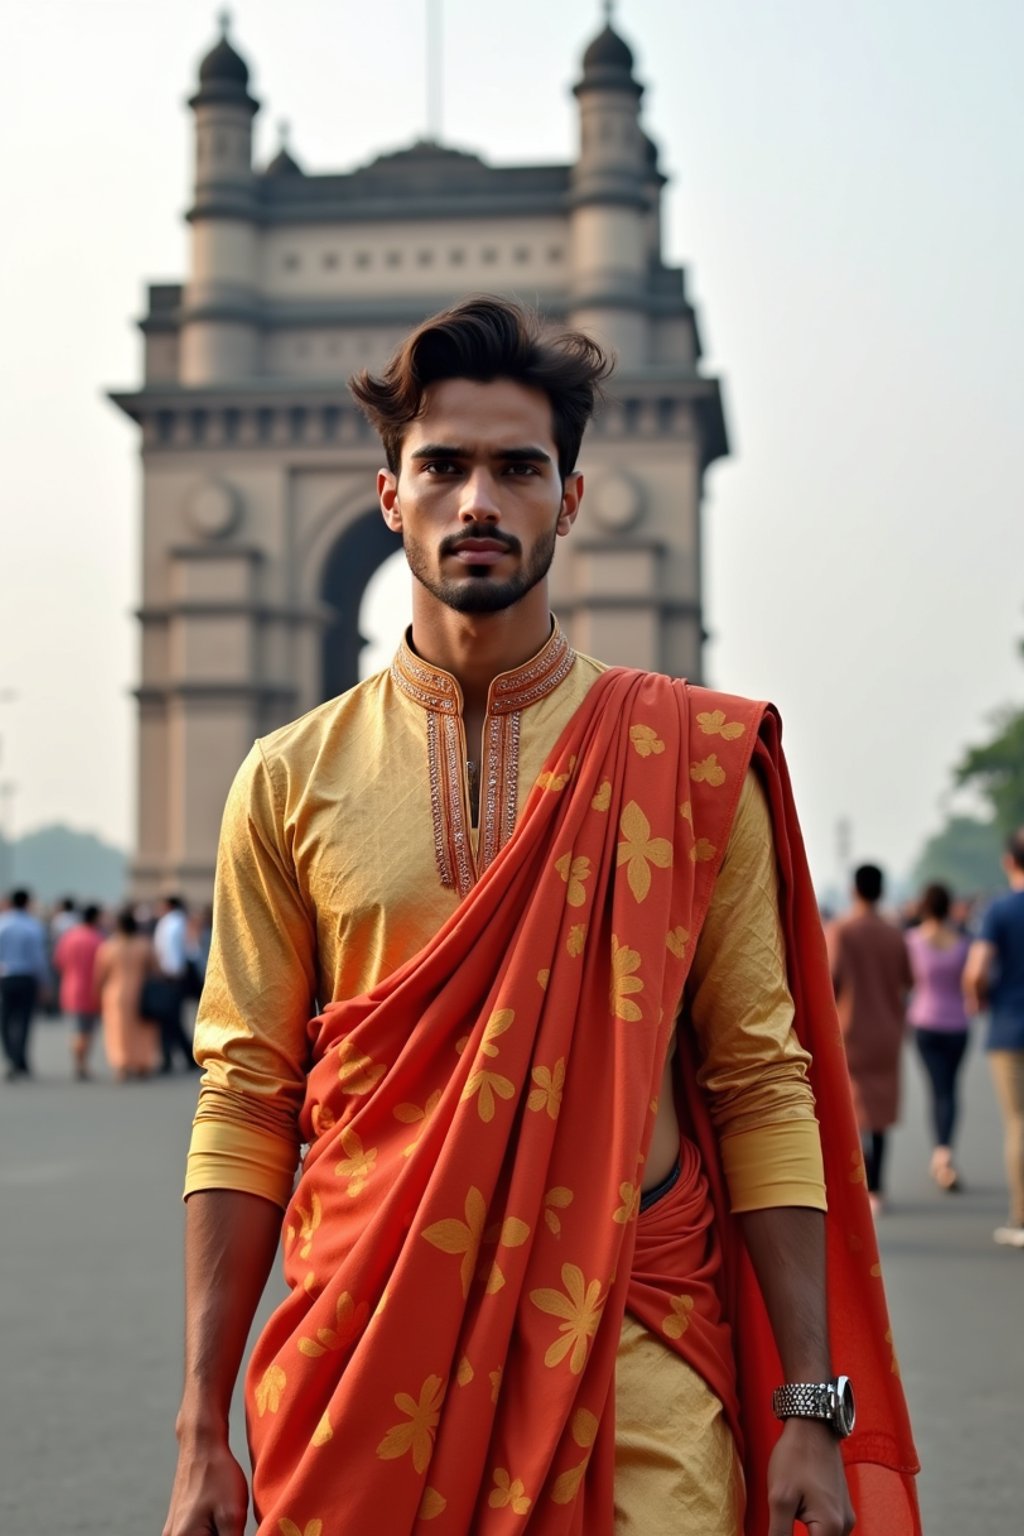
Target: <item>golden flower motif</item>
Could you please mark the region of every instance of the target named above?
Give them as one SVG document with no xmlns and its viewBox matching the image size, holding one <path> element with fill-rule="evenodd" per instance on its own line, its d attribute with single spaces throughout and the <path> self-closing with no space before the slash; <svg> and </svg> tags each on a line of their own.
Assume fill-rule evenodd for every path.
<svg viewBox="0 0 1024 1536">
<path fill-rule="evenodd" d="M 323 1522 L 319 1518 L 308 1521 L 304 1529 L 301 1528 L 289 1518 L 281 1518 L 278 1523 L 279 1536 L 322 1536 Z"/>
<path fill-rule="evenodd" d="M 503 1374 L 503 1367 L 499 1366 L 498 1368 L 488 1373 L 491 1386 L 491 1400 L 493 1404 L 497 1403 L 500 1391 Z"/>
<path fill-rule="evenodd" d="M 355 1304 L 349 1292 L 345 1291 L 340 1294 L 335 1306 L 335 1328 L 323 1327 L 317 1330 L 316 1339 L 306 1336 L 299 1337 L 297 1348 L 307 1358 L 319 1358 L 329 1351 L 346 1349 L 365 1329 L 369 1315 L 369 1304 L 365 1301 Z"/>
<path fill-rule="evenodd" d="M 462 1256 L 460 1274 L 463 1296 L 467 1298 L 483 1235 L 487 1211 L 485 1199 L 480 1190 L 472 1185 L 467 1194 L 464 1207 L 465 1222 L 453 1217 L 438 1221 L 422 1231 L 423 1238 L 442 1252 Z"/>
<path fill-rule="evenodd" d="M 360 1052 L 347 1039 L 341 1043 L 338 1051 L 339 1061 L 338 1077 L 343 1093 L 361 1095 L 371 1092 L 385 1074 L 387 1069 L 383 1064 L 375 1063 L 366 1055 Z"/>
<path fill-rule="evenodd" d="M 474 1379 L 475 1373 L 471 1363 L 467 1356 L 463 1355 L 460 1360 L 457 1370 L 456 1379 L 459 1386 L 464 1386 L 469 1384 Z"/>
<path fill-rule="evenodd" d="M 580 1463 L 559 1476 L 553 1486 L 551 1496 L 554 1503 L 568 1504 L 575 1498 L 590 1459 L 590 1455 L 598 1431 L 599 1423 L 597 1416 L 586 1409 L 579 1409 L 574 1415 L 571 1427 L 572 1435 L 577 1445 L 588 1453 Z"/>
<path fill-rule="evenodd" d="M 550 978 L 550 968 L 545 968 L 538 971 L 536 979 L 542 990 L 546 991 Z"/>
<path fill-rule="evenodd" d="M 481 1120 L 488 1124 L 493 1120 L 495 1112 L 495 1096 L 504 1100 L 510 1100 L 515 1095 L 515 1085 L 511 1080 L 497 1072 L 482 1069 L 478 1069 L 471 1074 L 461 1096 L 462 1101 L 466 1102 L 478 1095 L 478 1112 Z"/>
<path fill-rule="evenodd" d="M 508 1248 L 520 1247 L 525 1244 L 530 1234 L 530 1226 L 519 1218 L 509 1217 L 500 1225 L 485 1232 L 483 1241 L 485 1247 L 493 1244 Z M 507 1282 L 496 1256 L 488 1267 L 486 1259 L 481 1265 L 478 1272 L 480 1279 L 486 1278 L 485 1293 L 489 1295 L 497 1293 Z"/>
<path fill-rule="evenodd" d="M 553 1235 L 557 1237 L 561 1235 L 561 1221 L 557 1211 L 566 1209 L 573 1201 L 573 1191 L 563 1186 L 554 1186 L 546 1192 L 544 1199 L 544 1217 L 545 1223 Z"/>
<path fill-rule="evenodd" d="M 286 1245 L 290 1247 L 297 1237 L 300 1243 L 299 1253 L 302 1258 L 308 1258 L 311 1251 L 313 1239 L 322 1221 L 322 1205 L 318 1195 L 312 1191 L 309 1211 L 296 1203 L 295 1213 L 299 1219 L 299 1227 L 297 1235 L 294 1226 L 290 1224 L 287 1231 Z"/>
<path fill-rule="evenodd" d="M 624 840 L 617 846 L 617 866 L 625 864 L 628 884 L 636 900 L 641 903 L 648 894 L 651 883 L 651 865 L 666 869 L 672 864 L 672 845 L 667 838 L 652 838 L 650 823 L 636 801 L 631 801 L 624 810 L 620 819 L 620 829 Z"/>
<path fill-rule="evenodd" d="M 566 949 L 571 957 L 576 958 L 584 951 L 587 925 L 582 922 L 571 926 L 566 942 Z"/>
<path fill-rule="evenodd" d="M 436 1109 L 441 1099 L 441 1090 L 438 1089 L 431 1093 L 422 1108 L 412 1103 L 403 1103 L 396 1106 L 393 1111 L 394 1118 L 405 1124 L 419 1125 L 415 1136 L 403 1149 L 403 1156 L 409 1157 L 415 1149 L 430 1117 Z"/>
<path fill-rule="evenodd" d="M 259 1417 L 263 1417 L 267 1412 L 276 1413 L 280 1406 L 281 1396 L 287 1380 L 285 1371 L 278 1364 L 272 1364 L 265 1371 L 256 1389 L 256 1403 Z"/>
<path fill-rule="evenodd" d="M 715 845 L 706 838 L 702 837 L 696 840 L 690 851 L 691 861 L 698 863 L 707 862 L 714 858 L 716 851 Z"/>
<path fill-rule="evenodd" d="M 679 925 L 672 929 L 666 936 L 666 946 L 675 957 L 682 959 L 690 937 L 687 929 Z"/>
<path fill-rule="evenodd" d="M 665 751 L 665 743 L 658 736 L 656 731 L 650 726 L 638 724 L 631 727 L 629 731 L 629 736 L 632 743 L 639 756 L 646 758 L 653 755 L 659 755 Z"/>
<path fill-rule="evenodd" d="M 507 1469 L 498 1467 L 493 1472 L 494 1487 L 489 1496 L 488 1502 L 490 1507 L 497 1509 L 510 1507 L 515 1514 L 524 1514 L 529 1510 L 532 1500 L 525 1494 L 525 1486 L 520 1479 L 512 1479 Z"/>
<path fill-rule="evenodd" d="M 391 1427 L 378 1446 L 376 1453 L 379 1459 L 392 1460 L 411 1453 L 414 1470 L 420 1474 L 426 1471 L 431 1458 L 435 1433 L 445 1395 L 444 1383 L 440 1376 L 430 1374 L 423 1383 L 418 1400 L 406 1393 L 397 1393 L 394 1398 L 395 1405 L 407 1417 L 408 1422 Z"/>
<path fill-rule="evenodd" d="M 616 1222 L 625 1225 L 636 1216 L 639 1210 L 641 1195 L 640 1186 L 629 1182 L 622 1182 L 619 1187 L 619 1195 L 622 1203 L 615 1212 L 613 1218 Z"/>
<path fill-rule="evenodd" d="M 586 897 L 585 883 L 591 876 L 591 862 L 588 856 L 577 856 L 567 853 L 555 861 L 555 868 L 567 886 L 566 900 L 570 906 L 579 907 L 585 905 Z"/>
<path fill-rule="evenodd" d="M 641 965 L 640 953 L 620 943 L 614 934 L 611 943 L 611 968 L 610 1005 L 613 1016 L 628 1021 L 639 1021 L 642 1017 L 642 1012 L 638 1004 L 631 1000 L 631 994 L 642 992 L 644 984 L 641 978 L 633 974 Z"/>
<path fill-rule="evenodd" d="M 612 796 L 612 785 L 610 779 L 604 779 L 592 799 L 591 806 L 594 811 L 601 813 L 606 812 L 610 807 Z"/>
<path fill-rule="evenodd" d="M 535 1086 L 531 1091 L 527 1100 L 529 1110 L 546 1112 L 552 1120 L 556 1120 L 561 1106 L 565 1077 L 565 1059 L 560 1057 L 552 1069 L 542 1066 L 535 1067 L 530 1075 Z"/>
<path fill-rule="evenodd" d="M 376 1148 L 364 1149 L 361 1139 L 355 1131 L 349 1128 L 342 1132 L 339 1139 L 346 1156 L 335 1165 L 335 1176 L 349 1179 L 347 1192 L 350 1197 L 355 1197 L 364 1190 L 376 1164 L 378 1153 Z"/>
<path fill-rule="evenodd" d="M 545 1364 L 550 1368 L 557 1366 L 569 1355 L 569 1370 L 575 1375 L 581 1374 L 586 1359 L 589 1340 L 596 1332 L 603 1306 L 600 1282 L 596 1279 L 587 1284 L 579 1266 L 567 1263 L 562 1266 L 561 1275 L 564 1292 L 548 1287 L 530 1292 L 530 1300 L 542 1312 L 562 1319 L 558 1330 L 561 1336 L 548 1347 L 544 1357 Z"/>
<path fill-rule="evenodd" d="M 311 1120 L 314 1131 L 318 1136 L 333 1128 L 336 1122 L 336 1117 L 333 1110 L 327 1105 L 318 1103 L 313 1106 L 311 1113 Z"/>
<path fill-rule="evenodd" d="M 719 765 L 716 753 L 712 753 L 704 759 L 690 764 L 690 779 L 697 783 L 704 782 L 713 787 L 719 787 L 725 782 L 726 776 L 725 770 Z"/>
<path fill-rule="evenodd" d="M 494 1041 L 507 1031 L 515 1020 L 515 1011 L 511 1009 L 502 1009 L 493 1012 L 486 1026 L 483 1039 L 480 1049 L 482 1054 L 492 1058 L 497 1057 L 500 1052 Z"/>
<path fill-rule="evenodd" d="M 739 722 L 727 722 L 727 718 L 724 712 L 720 710 L 700 713 L 696 716 L 699 729 L 706 735 L 720 735 L 723 739 L 728 741 L 736 739 L 744 734 L 745 726 Z"/>
<path fill-rule="evenodd" d="M 434 1488 L 427 1486 L 424 1491 L 420 1504 L 418 1514 L 419 1518 L 426 1521 L 434 1519 L 447 1508 L 447 1500 Z"/>
<path fill-rule="evenodd" d="M 849 1181 L 854 1184 L 859 1183 L 866 1183 L 866 1175 L 863 1152 L 859 1147 L 850 1152 L 850 1162 Z"/>
<path fill-rule="evenodd" d="M 691 801 L 687 800 L 679 806 L 679 813 L 683 819 L 687 821 L 692 829 L 693 823 L 693 814 Z"/>
<path fill-rule="evenodd" d="M 315 1447 L 319 1447 L 329 1442 L 333 1437 L 333 1429 L 330 1423 L 329 1415 L 326 1410 L 320 1420 L 312 1437 L 311 1444 Z"/>
<path fill-rule="evenodd" d="M 678 1340 L 688 1329 L 690 1322 L 689 1315 L 694 1306 L 693 1298 L 688 1295 L 682 1294 L 670 1298 L 670 1314 L 662 1321 L 662 1330 L 667 1337 Z"/>
<path fill-rule="evenodd" d="M 502 1074 L 479 1066 L 472 1072 L 461 1095 L 461 1101 L 466 1102 L 478 1095 L 478 1112 L 484 1123 L 490 1123 L 495 1113 L 495 1096 L 505 1100 L 511 1099 L 515 1093 L 515 1084 Z M 494 1012 L 488 1022 L 480 1048 L 480 1056 L 497 1057 L 501 1051 L 494 1041 L 508 1030 L 515 1018 L 514 1010 L 505 1009 Z"/>
<path fill-rule="evenodd" d="M 559 774 L 553 771 L 547 771 L 540 774 L 536 782 L 540 788 L 556 792 L 562 790 L 569 781 L 570 776 L 568 772 Z"/>
</svg>

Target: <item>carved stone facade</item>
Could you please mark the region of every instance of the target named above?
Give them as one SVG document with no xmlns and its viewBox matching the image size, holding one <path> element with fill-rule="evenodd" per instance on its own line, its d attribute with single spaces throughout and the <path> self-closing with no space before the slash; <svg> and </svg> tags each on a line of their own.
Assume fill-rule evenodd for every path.
<svg viewBox="0 0 1024 1536">
<path fill-rule="evenodd" d="M 360 599 L 370 575 L 394 549 L 373 497 L 380 446 L 347 394 L 344 381 L 359 366 L 379 366 L 413 324 L 468 292 L 504 292 L 529 300 L 554 322 L 579 326 L 613 347 L 619 359 L 608 402 L 583 444 L 587 491 L 582 522 L 560 548 L 553 572 L 554 605 L 574 646 L 606 660 L 701 677 L 701 501 L 704 470 L 728 450 L 718 384 L 701 373 L 698 330 L 681 272 L 662 261 L 657 150 L 642 128 L 631 52 L 609 25 L 586 50 L 579 84 L 580 148 L 574 164 L 503 168 L 433 143 L 420 143 L 347 174 L 305 175 L 285 148 L 263 171 L 252 166 L 253 99 L 246 64 L 224 37 L 204 59 L 194 98 L 196 158 L 190 271 L 184 285 L 150 287 L 143 386 L 112 398 L 140 426 L 144 472 L 139 739 L 139 822 L 133 883 L 141 896 L 175 887 L 196 899 L 208 898 L 221 808 L 232 774 L 254 738 L 358 681 Z"/>
</svg>

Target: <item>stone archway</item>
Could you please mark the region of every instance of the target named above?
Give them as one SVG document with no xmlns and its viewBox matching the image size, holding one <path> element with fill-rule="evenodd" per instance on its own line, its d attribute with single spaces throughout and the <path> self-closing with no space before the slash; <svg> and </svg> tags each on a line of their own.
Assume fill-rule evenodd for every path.
<svg viewBox="0 0 1024 1536">
<path fill-rule="evenodd" d="M 323 566 L 320 595 L 330 613 L 322 641 L 321 700 L 329 699 L 354 686 L 360 679 L 359 660 L 368 639 L 359 630 L 362 599 L 370 579 L 381 565 L 401 547 L 401 538 L 387 528 L 376 507 L 359 516 L 344 529 L 329 552 Z"/>
</svg>

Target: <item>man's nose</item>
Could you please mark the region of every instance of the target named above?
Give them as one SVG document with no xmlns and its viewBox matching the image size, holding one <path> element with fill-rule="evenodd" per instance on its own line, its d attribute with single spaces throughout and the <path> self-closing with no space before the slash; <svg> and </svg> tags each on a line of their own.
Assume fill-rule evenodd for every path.
<svg viewBox="0 0 1024 1536">
<path fill-rule="evenodd" d="M 469 476 L 465 483 L 463 496 L 459 512 L 460 521 L 467 525 L 476 522 L 499 522 L 501 516 L 493 477 L 489 471 L 480 469 Z"/>
</svg>

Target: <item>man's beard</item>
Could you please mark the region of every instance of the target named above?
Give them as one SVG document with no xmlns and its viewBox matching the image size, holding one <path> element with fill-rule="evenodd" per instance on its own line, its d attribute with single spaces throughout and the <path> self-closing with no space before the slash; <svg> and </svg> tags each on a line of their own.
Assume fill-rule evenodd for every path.
<svg viewBox="0 0 1024 1536">
<path fill-rule="evenodd" d="M 490 566 L 480 566 L 480 574 L 474 574 L 471 565 L 466 567 L 467 574 L 456 580 L 440 574 L 440 560 L 467 538 L 487 539 L 500 542 L 513 554 L 521 554 L 521 543 L 512 536 L 484 526 L 463 529 L 459 534 L 443 541 L 438 552 L 436 574 L 429 552 L 425 546 L 403 534 L 403 548 L 412 574 L 432 595 L 454 611 L 466 614 L 484 614 L 502 611 L 514 605 L 547 576 L 554 557 L 557 535 L 554 527 L 538 541 L 516 574 L 504 580 L 493 577 Z"/>
</svg>

